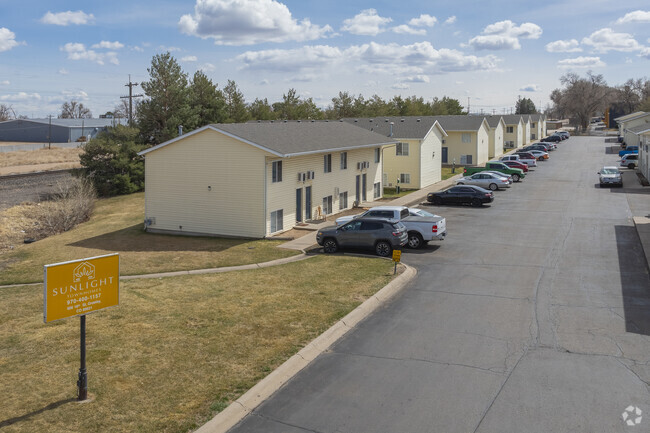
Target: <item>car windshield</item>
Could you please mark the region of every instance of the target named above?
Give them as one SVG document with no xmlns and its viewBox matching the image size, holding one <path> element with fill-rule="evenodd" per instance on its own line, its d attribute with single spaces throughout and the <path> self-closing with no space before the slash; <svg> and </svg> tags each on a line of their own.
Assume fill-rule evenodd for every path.
<svg viewBox="0 0 650 433">
<path fill-rule="evenodd" d="M 615 168 L 604 168 L 601 170 L 601 174 L 617 174 L 618 172 L 619 171 Z"/>
<path fill-rule="evenodd" d="M 431 217 L 435 216 L 435 215 L 423 210 L 419 209 L 411 209 L 411 212 L 416 215 L 418 216 L 425 217 Z"/>
</svg>

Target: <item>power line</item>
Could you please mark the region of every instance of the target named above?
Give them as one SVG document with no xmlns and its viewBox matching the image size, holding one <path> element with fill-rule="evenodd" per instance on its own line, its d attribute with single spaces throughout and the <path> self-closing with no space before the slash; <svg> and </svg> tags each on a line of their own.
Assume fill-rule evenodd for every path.
<svg viewBox="0 0 650 433">
<path fill-rule="evenodd" d="M 138 83 L 132 83 L 131 80 L 131 76 L 129 73 L 129 80 L 128 84 L 125 84 L 125 87 L 129 87 L 129 95 L 127 96 L 122 96 L 119 98 L 124 99 L 129 99 L 129 111 L 128 115 L 129 123 L 132 127 L 133 120 L 132 103 L 133 98 L 143 97 L 145 95 L 141 94 L 133 95 L 132 90 L 133 86 L 137 86 L 140 84 Z"/>
</svg>

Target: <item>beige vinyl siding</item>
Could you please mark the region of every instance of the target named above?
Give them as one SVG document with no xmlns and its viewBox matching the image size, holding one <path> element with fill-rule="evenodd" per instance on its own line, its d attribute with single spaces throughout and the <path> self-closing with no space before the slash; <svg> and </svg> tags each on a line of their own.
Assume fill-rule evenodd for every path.
<svg viewBox="0 0 650 433">
<path fill-rule="evenodd" d="M 530 120 L 529 122 L 528 120 L 524 122 L 523 131 L 523 144 L 525 145 L 530 143 L 531 142 L 530 135 L 531 131 Z"/>
<path fill-rule="evenodd" d="M 476 132 L 470 132 L 471 142 L 465 144 L 462 140 L 462 134 L 469 132 L 451 131 L 447 130 L 448 135 L 445 139 L 446 141 L 445 145 L 448 149 L 448 164 L 452 164 L 461 165 L 461 155 L 472 155 L 472 165 L 477 164 L 476 145 L 477 141 L 476 140 L 477 135 Z"/>
<path fill-rule="evenodd" d="M 283 158 L 283 181 L 278 183 L 271 183 L 272 169 L 272 162 L 278 157 L 268 157 L 266 161 L 267 191 L 267 212 L 266 233 L 272 235 L 270 218 L 271 212 L 283 209 L 283 231 L 293 228 L 296 222 L 296 190 L 301 188 L 303 220 L 305 219 L 305 187 L 312 186 L 312 218 L 316 219 L 318 206 L 323 207 L 323 197 L 332 196 L 332 206 L 334 214 L 339 211 L 340 193 L 348 191 L 348 209 L 356 199 L 356 175 L 367 174 L 366 189 L 366 195 L 367 201 L 373 201 L 373 183 L 381 181 L 381 163 L 374 163 L 374 148 L 347 150 L 347 169 L 341 171 L 340 166 L 341 152 L 332 152 L 332 171 L 324 174 L 323 153 L 287 158 Z M 314 180 L 298 181 L 298 173 L 314 171 Z M 357 169 L 358 162 L 369 162 L 369 168 Z"/>
<path fill-rule="evenodd" d="M 520 122 L 516 124 L 507 124 L 504 135 L 504 142 L 513 141 L 516 146 L 513 147 L 518 148 L 523 146 L 523 124 Z M 508 134 L 507 129 L 508 127 L 513 127 L 513 132 Z"/>
<path fill-rule="evenodd" d="M 420 157 L 421 153 L 420 146 L 420 140 L 410 140 L 395 138 L 401 142 L 409 144 L 409 155 L 396 155 L 396 145 L 390 145 L 383 147 L 384 171 L 386 186 L 395 186 L 400 174 L 410 174 L 410 183 L 400 183 L 400 187 L 407 188 L 417 189 L 421 188 L 420 179 Z"/>
<path fill-rule="evenodd" d="M 477 145 L 476 149 L 477 161 L 473 164 L 481 165 L 488 161 L 489 157 L 489 126 L 485 120 L 481 127 L 477 132 Z"/>
<path fill-rule="evenodd" d="M 155 224 L 151 225 L 151 229 L 232 236 L 253 237 L 263 237 L 265 233 L 264 190 L 264 166 L 266 153 L 252 146 L 211 130 L 206 130 L 146 154 L 145 159 L 146 178 L 145 183 L 145 218 L 155 218 Z"/>
<path fill-rule="evenodd" d="M 420 189 L 438 182 L 441 181 L 442 145 L 443 134 L 438 127 L 434 127 L 421 143 L 420 181 Z"/>
<path fill-rule="evenodd" d="M 504 141 L 504 135 L 505 127 L 503 122 L 499 122 L 495 128 L 490 128 L 489 135 L 489 145 L 488 158 L 497 158 L 503 155 Z"/>
</svg>

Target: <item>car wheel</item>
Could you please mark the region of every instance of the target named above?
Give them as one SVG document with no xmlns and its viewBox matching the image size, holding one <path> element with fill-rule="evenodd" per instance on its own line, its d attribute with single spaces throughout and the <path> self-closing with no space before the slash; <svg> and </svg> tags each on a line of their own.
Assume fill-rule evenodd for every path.
<svg viewBox="0 0 650 433">
<path fill-rule="evenodd" d="M 517 174 L 513 174 L 512 177 L 514 182 L 519 182 L 520 180 L 520 176 Z"/>
<path fill-rule="evenodd" d="M 538 159 L 538 161 L 543 161 L 543 157 L 541 155 Z"/>
<path fill-rule="evenodd" d="M 477 207 L 483 206 L 481 200 L 477 198 L 473 198 L 471 202 L 472 206 Z"/>
<path fill-rule="evenodd" d="M 377 255 L 383 257 L 387 257 L 391 254 L 392 250 L 391 246 L 388 242 L 384 241 L 379 241 L 375 246 L 375 251 Z"/>
<path fill-rule="evenodd" d="M 432 203 L 435 205 L 441 205 L 442 203 L 442 198 L 437 196 L 434 196 L 432 200 Z"/>
<path fill-rule="evenodd" d="M 323 248 L 324 252 L 329 254 L 337 252 L 338 248 L 338 246 L 335 240 L 330 238 L 327 238 L 323 243 Z"/>
<path fill-rule="evenodd" d="M 462 182 L 458 182 L 455 184 L 460 185 L 464 185 L 464 183 Z"/>
<path fill-rule="evenodd" d="M 417 232 L 409 232 L 408 235 L 408 245 L 410 248 L 417 249 L 421 248 L 424 244 L 424 242 L 422 236 Z"/>
<path fill-rule="evenodd" d="M 631 163 L 627 165 L 628 169 L 634 169 L 635 167 L 635 165 Z"/>
<path fill-rule="evenodd" d="M 492 183 L 489 185 L 489 189 L 493 191 L 496 191 L 498 189 L 498 185 L 494 183 Z"/>
</svg>

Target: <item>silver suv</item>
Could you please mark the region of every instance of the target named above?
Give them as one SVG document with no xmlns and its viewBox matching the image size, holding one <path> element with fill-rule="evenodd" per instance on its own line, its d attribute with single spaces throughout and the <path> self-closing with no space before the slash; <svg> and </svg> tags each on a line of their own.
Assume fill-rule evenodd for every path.
<svg viewBox="0 0 650 433">
<path fill-rule="evenodd" d="M 342 248 L 366 248 L 373 249 L 377 255 L 384 257 L 390 256 L 394 249 L 399 249 L 406 244 L 408 240 L 407 228 L 400 221 L 377 218 L 361 217 L 353 220 L 343 225 L 327 227 L 318 231 L 317 236 L 317 241 L 323 248 L 326 253 L 333 253 Z"/>
</svg>

